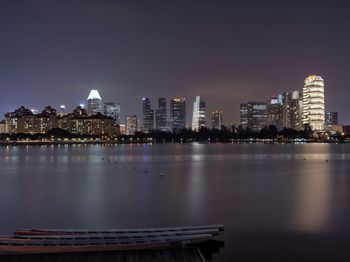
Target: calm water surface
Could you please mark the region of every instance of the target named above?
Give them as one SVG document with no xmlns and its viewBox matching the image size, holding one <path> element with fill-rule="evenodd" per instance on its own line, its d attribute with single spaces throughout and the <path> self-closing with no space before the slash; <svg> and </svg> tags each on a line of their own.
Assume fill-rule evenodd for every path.
<svg viewBox="0 0 350 262">
<path fill-rule="evenodd" d="M 0 234 L 9 234 L 16 228 L 42 227 L 47 228 L 89 228 L 93 229 L 116 228 L 185 226 L 207 224 L 224 224 L 227 228 L 220 238 L 219 248 L 212 255 L 212 261 L 349 261 L 350 227 L 350 145 L 311 144 L 307 145 L 166 144 L 162 145 L 68 146 L 0 147 Z"/>
</svg>

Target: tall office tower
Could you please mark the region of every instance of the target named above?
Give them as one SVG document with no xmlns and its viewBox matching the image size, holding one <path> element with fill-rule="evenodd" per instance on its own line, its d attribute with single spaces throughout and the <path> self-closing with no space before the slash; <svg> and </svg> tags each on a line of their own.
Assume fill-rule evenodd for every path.
<svg viewBox="0 0 350 262">
<path fill-rule="evenodd" d="M 248 105 L 246 104 L 241 104 L 240 107 L 240 124 L 242 129 L 244 129 L 248 128 Z"/>
<path fill-rule="evenodd" d="M 223 111 L 221 110 L 217 110 L 213 112 L 212 113 L 212 128 L 215 129 L 221 130 L 221 128 L 223 124 Z"/>
<path fill-rule="evenodd" d="M 112 117 L 115 121 L 117 125 L 120 125 L 120 105 L 119 103 L 107 102 L 108 103 L 104 103 L 104 115 Z"/>
<path fill-rule="evenodd" d="M 61 105 L 60 108 L 60 110 L 59 115 L 62 116 L 66 115 L 66 106 L 65 105 Z"/>
<path fill-rule="evenodd" d="M 279 104 L 282 105 L 282 126 L 285 127 L 289 127 L 290 125 L 289 120 L 289 116 L 290 104 L 291 94 L 287 92 L 283 92 L 279 94 L 277 99 Z"/>
<path fill-rule="evenodd" d="M 175 132 L 179 131 L 179 130 L 187 128 L 186 127 L 186 102 L 185 98 L 175 98 L 170 101 L 170 113 L 172 125 L 172 130 Z"/>
<path fill-rule="evenodd" d="M 321 76 L 312 75 L 307 77 L 304 82 L 303 95 L 303 125 L 308 124 L 313 129 L 311 130 L 320 131 L 324 130 L 325 116 L 325 108 L 324 85 L 324 81 Z"/>
<path fill-rule="evenodd" d="M 131 116 L 126 116 L 125 123 L 125 131 L 126 135 L 133 135 L 138 131 L 138 127 L 137 122 L 138 124 L 137 116 L 135 115 Z"/>
<path fill-rule="evenodd" d="M 277 97 L 272 97 L 270 101 L 267 104 L 267 125 L 272 125 L 276 126 L 277 129 L 280 130 L 283 128 L 283 105 L 279 103 L 279 101 Z"/>
<path fill-rule="evenodd" d="M 263 128 L 267 126 L 267 103 L 261 102 L 250 102 L 245 104 L 241 104 L 240 117 L 241 115 L 241 124 L 242 128 L 248 128 L 256 132 L 260 131 Z"/>
<path fill-rule="evenodd" d="M 87 99 L 88 107 L 88 114 L 90 115 L 94 115 L 98 113 L 102 113 L 102 100 L 100 95 L 98 91 L 96 90 L 91 90 L 91 91 Z"/>
<path fill-rule="evenodd" d="M 284 127 L 290 128 L 296 130 L 301 130 L 302 128 L 302 98 L 299 91 L 294 91 L 289 95 L 290 97 L 288 100 L 288 110 L 286 115 L 287 119 L 286 124 L 288 124 Z"/>
<path fill-rule="evenodd" d="M 159 98 L 158 101 L 158 107 L 156 110 L 156 129 L 159 130 L 163 131 L 167 130 L 167 118 L 166 105 L 167 103 L 166 98 Z"/>
<path fill-rule="evenodd" d="M 325 115 L 325 124 L 329 126 L 330 125 L 338 125 L 338 112 L 327 112 Z"/>
<path fill-rule="evenodd" d="M 149 98 L 144 98 L 142 99 L 143 105 L 142 104 L 143 118 L 143 130 L 144 132 L 148 132 L 154 129 L 154 112 L 151 107 L 151 103 Z"/>
<path fill-rule="evenodd" d="M 193 110 L 192 126 L 192 130 L 197 131 L 202 127 L 205 127 L 206 123 L 206 105 L 204 101 L 199 97 L 201 96 L 196 96 L 196 99 L 194 103 Z"/>
</svg>

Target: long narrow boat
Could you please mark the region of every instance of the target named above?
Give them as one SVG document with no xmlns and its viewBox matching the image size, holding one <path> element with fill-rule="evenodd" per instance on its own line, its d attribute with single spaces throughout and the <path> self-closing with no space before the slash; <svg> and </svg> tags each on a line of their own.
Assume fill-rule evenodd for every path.
<svg viewBox="0 0 350 262">
<path fill-rule="evenodd" d="M 39 240 L 27 239 L 5 238 L 0 238 L 0 253 L 5 254 L 15 253 L 19 254 L 38 253 L 62 253 L 85 252 L 110 251 L 118 251 L 154 249 L 178 247 L 181 247 L 193 244 L 201 243 L 212 239 L 212 235 L 208 234 L 198 235 L 179 236 L 162 238 L 158 237 L 139 239 L 136 242 L 135 239 L 115 240 L 103 240 L 99 239 L 93 240 L 64 240 Z"/>
<path fill-rule="evenodd" d="M 111 251 L 155 249 L 177 247 L 181 247 L 204 242 L 210 240 L 221 231 L 225 230 L 223 225 L 209 225 L 207 226 L 184 227 L 170 228 L 136 229 L 104 230 L 65 230 L 43 229 L 16 230 L 14 237 L 0 238 L 0 254 L 17 253 L 59 253 L 82 252 Z"/>
<path fill-rule="evenodd" d="M 136 239 L 140 238 L 153 237 L 160 236 L 158 237 L 175 236 L 198 235 L 205 234 L 209 234 L 214 236 L 219 234 L 219 229 L 205 229 L 201 230 L 197 230 L 177 231 L 171 231 L 153 232 L 151 231 L 143 233 L 144 232 L 132 233 L 125 232 L 115 233 L 111 233 L 107 234 L 103 233 L 97 234 L 98 233 L 84 234 L 74 234 L 70 235 L 66 234 L 60 234 L 56 235 L 46 234 L 41 235 L 39 234 L 30 235 L 26 234 L 16 234 L 14 237 L 17 239 L 25 239 L 46 240 L 59 239 L 63 240 L 67 240 L 96 239 L 119 239 L 132 238 Z"/>
<path fill-rule="evenodd" d="M 182 232 L 196 230 L 212 229 L 216 229 L 220 231 L 224 231 L 224 225 L 203 225 L 205 226 L 182 227 L 155 228 L 139 229 L 125 229 L 103 230 L 86 230 L 64 229 L 19 229 L 15 231 L 15 235 L 64 235 L 87 234 L 108 234 L 125 233 L 129 234 L 130 233 L 137 233 L 160 232 L 175 232 L 180 231 Z"/>
</svg>

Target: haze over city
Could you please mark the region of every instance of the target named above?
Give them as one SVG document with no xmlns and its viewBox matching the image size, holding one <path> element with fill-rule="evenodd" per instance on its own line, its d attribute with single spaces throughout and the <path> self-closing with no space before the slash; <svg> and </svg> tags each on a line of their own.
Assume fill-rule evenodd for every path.
<svg viewBox="0 0 350 262">
<path fill-rule="evenodd" d="M 103 97 L 121 104 L 122 116 L 134 114 L 141 115 L 141 97 L 150 97 L 155 105 L 157 97 L 186 97 L 190 106 L 198 94 L 207 102 L 208 112 L 220 108 L 225 112 L 224 122 L 239 124 L 239 104 L 249 101 L 265 101 L 282 91 L 302 90 L 304 78 L 310 74 L 319 74 L 325 79 L 326 111 L 339 111 L 339 123 L 350 124 L 347 99 L 350 94 L 347 76 L 350 46 L 348 4 L 286 1 L 281 2 L 269 1 L 230 2 L 226 1 L 179 1 L 172 3 L 161 1 L 118 1 L 15 1 L 0 2 L 0 57 L 0 89 L 4 98 L 0 106 L 1 115 L 21 106 L 34 107 L 40 110 L 49 104 L 58 109 L 59 105 L 64 104 L 71 110 L 80 103 L 85 103 L 90 89 L 98 89 Z M 190 117 L 192 108 L 188 105 L 187 110 Z"/>
</svg>

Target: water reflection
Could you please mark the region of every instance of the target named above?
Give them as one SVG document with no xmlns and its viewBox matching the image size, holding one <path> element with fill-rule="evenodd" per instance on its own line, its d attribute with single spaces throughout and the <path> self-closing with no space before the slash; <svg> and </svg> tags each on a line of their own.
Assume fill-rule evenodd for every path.
<svg viewBox="0 0 350 262">
<path fill-rule="evenodd" d="M 0 232 L 9 233 L 16 227 L 33 227 L 104 228 L 174 226 L 224 223 L 227 229 L 223 234 L 226 248 L 221 250 L 219 255 L 214 252 L 213 259 L 224 254 L 225 258 L 232 257 L 236 244 L 242 241 L 236 235 L 246 237 L 247 246 L 257 235 L 253 233 L 263 229 L 271 234 L 272 247 L 279 240 L 273 240 L 276 232 L 284 231 L 299 232 L 303 234 L 333 232 L 350 232 L 350 176 L 350 145 L 265 145 L 199 144 L 193 145 L 169 144 L 167 145 L 140 145 L 102 146 L 86 145 L 53 147 L 49 146 L 37 147 L 0 147 L 0 210 L 5 210 L 1 214 Z M 251 236 L 245 232 L 253 232 Z"/>
</svg>

